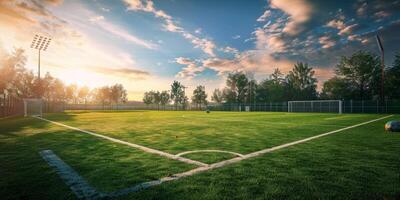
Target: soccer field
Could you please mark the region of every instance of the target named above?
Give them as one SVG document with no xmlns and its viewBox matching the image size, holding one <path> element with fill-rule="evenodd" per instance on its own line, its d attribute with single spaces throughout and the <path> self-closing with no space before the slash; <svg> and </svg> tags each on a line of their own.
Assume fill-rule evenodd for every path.
<svg viewBox="0 0 400 200">
<path fill-rule="evenodd" d="M 109 196 L 124 199 L 140 198 L 145 199 L 280 199 L 317 198 L 328 199 L 371 199 L 394 198 L 400 194 L 400 134 L 387 134 L 383 129 L 384 122 L 400 116 L 363 114 L 280 113 L 252 112 L 212 112 L 208 114 L 204 112 L 174 111 L 101 111 L 95 112 L 73 111 L 62 113 L 44 115 L 45 120 L 36 118 L 9 118 L 0 120 L 0 155 L 1 167 L 0 194 L 8 199 L 20 198 L 57 199 L 61 196 L 70 199 L 75 199 L 76 195 L 56 166 L 52 166 L 41 157 L 44 150 L 50 150 L 99 194 L 90 197 Z"/>
</svg>

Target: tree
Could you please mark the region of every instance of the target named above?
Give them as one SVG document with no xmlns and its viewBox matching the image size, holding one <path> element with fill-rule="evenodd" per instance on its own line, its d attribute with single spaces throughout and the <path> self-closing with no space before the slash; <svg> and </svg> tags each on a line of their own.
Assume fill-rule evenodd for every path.
<svg viewBox="0 0 400 200">
<path fill-rule="evenodd" d="M 207 105 L 207 95 L 205 91 L 205 87 L 200 85 L 196 87 L 196 88 L 193 92 L 192 101 L 196 106 L 198 108 L 202 109 L 202 105 Z"/>
<path fill-rule="evenodd" d="M 159 91 L 155 91 L 154 93 L 153 91 L 153 103 L 157 105 L 157 106 L 159 110 L 159 106 L 161 102 L 161 95 L 160 97 L 161 93 Z"/>
<path fill-rule="evenodd" d="M 349 90 L 353 92 L 357 95 L 352 95 L 352 98 L 357 99 L 363 99 L 370 98 L 375 95 L 378 96 L 380 88 L 380 62 L 378 56 L 368 52 L 363 51 L 359 51 L 348 57 L 342 57 L 339 63 L 336 67 L 336 75 L 349 83 Z"/>
<path fill-rule="evenodd" d="M 115 102 L 113 103 L 117 104 L 121 102 L 126 102 L 127 100 L 127 93 L 122 84 L 116 84 L 110 87 L 110 102 Z"/>
<path fill-rule="evenodd" d="M 212 97 L 211 95 L 211 100 L 217 103 L 221 104 L 224 100 L 223 92 L 219 89 L 215 89 L 213 92 Z"/>
<path fill-rule="evenodd" d="M 21 75 L 26 71 L 24 67 L 27 59 L 25 55 L 25 53 L 23 49 L 16 49 L 10 54 L 4 50 L 5 49 L 0 48 L 0 94 L 3 94 L 5 99 L 7 93 L 8 94 L 13 93 L 18 93 L 18 88 L 15 87 Z"/>
<path fill-rule="evenodd" d="M 391 99 L 400 99 L 400 92 L 399 88 L 400 84 L 400 52 L 398 52 L 395 57 L 395 58 L 394 62 L 392 66 L 386 70 L 386 74 L 385 85 L 386 86 L 385 91 L 386 96 Z"/>
<path fill-rule="evenodd" d="M 71 84 L 66 87 L 66 101 L 74 103 L 77 103 L 77 88 L 78 88 L 76 84 Z M 104 100 L 102 100 L 100 101 L 104 103 Z"/>
<path fill-rule="evenodd" d="M 352 94 L 352 92 L 349 88 L 349 84 L 346 80 L 335 76 L 335 77 L 332 78 L 325 82 L 324 82 L 322 90 L 321 97 L 323 99 L 342 99 L 351 98 Z"/>
<path fill-rule="evenodd" d="M 144 93 L 143 102 L 147 105 L 149 105 L 153 103 L 154 102 L 154 98 L 153 91 L 149 91 L 151 92 L 146 92 Z"/>
<path fill-rule="evenodd" d="M 299 63 L 295 64 L 293 69 L 289 73 L 287 76 L 287 85 L 286 92 L 289 92 L 285 95 L 288 95 L 290 99 L 303 100 L 311 100 L 316 98 L 317 94 L 316 87 L 317 80 L 314 76 L 315 71 L 310 67 L 309 67 L 307 63 L 297 62 Z"/>
<path fill-rule="evenodd" d="M 237 73 L 232 73 L 228 75 L 226 82 L 227 87 L 224 90 L 224 97 L 228 103 L 245 103 L 246 99 L 246 97 L 248 94 L 249 81 L 245 74 L 242 72 L 235 72 Z"/>
<path fill-rule="evenodd" d="M 170 101 L 170 96 L 168 92 L 169 91 L 162 91 L 160 94 L 160 103 L 165 109 L 165 105 L 169 103 Z"/>
<path fill-rule="evenodd" d="M 82 86 L 84 87 L 80 87 L 78 91 L 78 98 L 80 102 L 84 102 L 86 105 L 89 93 L 89 88 L 86 86 Z"/>
<path fill-rule="evenodd" d="M 179 104 L 186 106 L 187 98 L 184 91 L 184 87 L 180 82 L 176 81 L 174 81 L 171 86 L 171 98 L 174 102 L 175 107 L 176 111 Z"/>
</svg>

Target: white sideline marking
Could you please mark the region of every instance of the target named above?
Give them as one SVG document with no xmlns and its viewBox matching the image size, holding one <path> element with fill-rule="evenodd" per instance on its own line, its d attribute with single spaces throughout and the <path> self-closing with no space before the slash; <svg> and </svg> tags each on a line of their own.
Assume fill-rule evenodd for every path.
<svg viewBox="0 0 400 200">
<path fill-rule="evenodd" d="M 226 153 L 235 155 L 241 157 L 245 157 L 242 154 L 234 152 L 221 150 L 195 150 L 191 151 L 188 151 L 182 152 L 178 154 L 176 154 L 176 156 L 180 156 L 188 154 L 196 153 L 205 152 L 211 152 Z"/>
<path fill-rule="evenodd" d="M 77 197 L 79 199 L 100 199 L 106 196 L 106 194 L 100 193 L 98 192 L 91 186 L 74 170 L 50 150 L 44 150 L 39 153 L 46 162 L 47 162 L 49 166 L 53 167 L 57 173 L 61 178 Z"/>
<path fill-rule="evenodd" d="M 124 195 L 133 192 L 135 192 L 170 181 L 177 180 L 181 178 L 191 176 L 201 172 L 223 167 L 227 165 L 231 164 L 247 159 L 259 156 L 268 153 L 302 143 L 319 138 L 350 129 L 374 122 L 393 116 L 394 115 L 390 115 L 375 119 L 365 122 L 343 128 L 325 133 L 300 140 L 269 148 L 247 154 L 242 157 L 238 157 L 216 163 L 205 166 L 200 167 L 181 173 L 179 173 L 156 180 L 142 183 L 129 188 L 128 188 L 108 194 L 112 197 L 115 197 Z"/>
<path fill-rule="evenodd" d="M 74 130 L 89 134 L 98 137 L 109 140 L 113 142 L 122 144 L 135 148 L 142 150 L 149 153 L 155 154 L 183 162 L 200 166 L 208 166 L 207 164 L 197 161 L 174 155 L 169 153 L 154 149 L 143 146 L 137 144 L 131 143 L 121 140 L 106 136 L 89 131 L 84 130 L 74 127 L 70 126 L 57 122 L 53 121 L 40 117 L 33 117 L 35 118 L 43 120 L 54 124 Z"/>
</svg>

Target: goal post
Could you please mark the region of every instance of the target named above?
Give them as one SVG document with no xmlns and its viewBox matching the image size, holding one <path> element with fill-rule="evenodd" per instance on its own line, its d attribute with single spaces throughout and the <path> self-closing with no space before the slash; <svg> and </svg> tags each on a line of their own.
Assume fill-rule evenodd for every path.
<svg viewBox="0 0 400 200">
<path fill-rule="evenodd" d="M 309 100 L 307 101 L 288 101 L 288 112 L 318 112 L 333 113 L 337 113 L 342 114 L 342 101 L 340 100 Z"/>
<path fill-rule="evenodd" d="M 32 116 L 40 116 L 41 118 L 42 114 L 43 104 L 43 100 L 39 98 L 25 98 L 24 100 L 23 98 L 24 106 L 24 115 L 25 117 Z"/>
</svg>

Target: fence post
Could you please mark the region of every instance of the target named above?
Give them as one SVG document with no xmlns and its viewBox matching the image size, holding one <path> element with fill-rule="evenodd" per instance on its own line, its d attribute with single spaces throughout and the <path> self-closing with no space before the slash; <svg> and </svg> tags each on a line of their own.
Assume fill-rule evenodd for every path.
<svg viewBox="0 0 400 200">
<path fill-rule="evenodd" d="M 353 100 L 350 100 L 351 113 L 353 113 Z"/>
<path fill-rule="evenodd" d="M 364 100 L 362 100 L 362 113 L 364 113 Z"/>
</svg>

